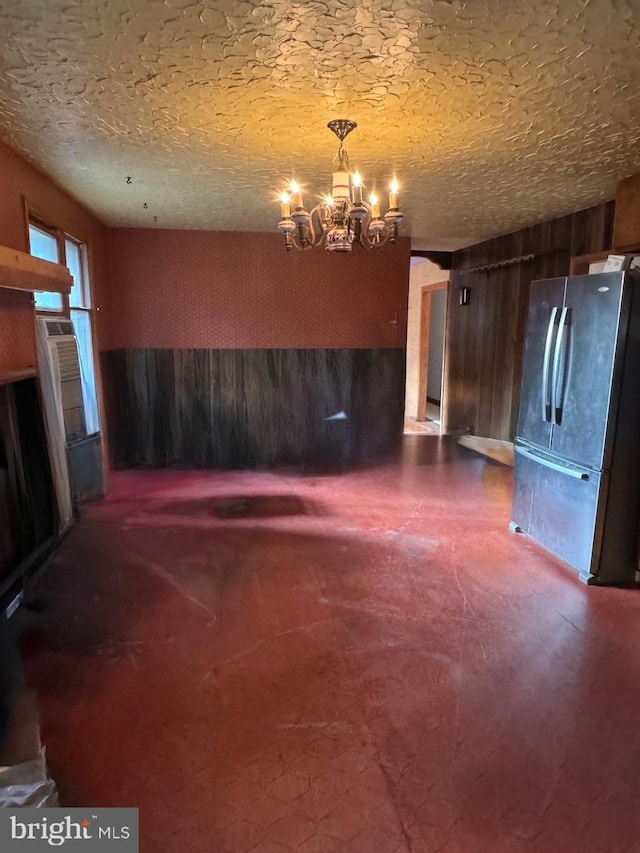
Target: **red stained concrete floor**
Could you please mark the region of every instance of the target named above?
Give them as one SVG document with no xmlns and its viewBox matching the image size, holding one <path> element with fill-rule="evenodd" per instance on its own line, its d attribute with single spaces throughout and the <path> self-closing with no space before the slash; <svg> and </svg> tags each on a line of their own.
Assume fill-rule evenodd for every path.
<svg viewBox="0 0 640 853">
<path fill-rule="evenodd" d="M 233 472 L 132 472 L 115 474 L 109 500 L 88 507 L 55 557 L 38 590 L 49 606 L 42 616 L 32 616 L 25 642 L 29 674 L 40 695 L 49 762 L 65 805 L 140 807 L 141 851 L 305 853 L 423 853 L 629 851 L 640 850 L 640 810 L 636 805 L 640 772 L 640 598 L 635 590 L 587 588 L 569 570 L 526 539 L 508 532 L 512 472 L 444 440 L 408 436 L 401 463 L 335 476 Z"/>
</svg>

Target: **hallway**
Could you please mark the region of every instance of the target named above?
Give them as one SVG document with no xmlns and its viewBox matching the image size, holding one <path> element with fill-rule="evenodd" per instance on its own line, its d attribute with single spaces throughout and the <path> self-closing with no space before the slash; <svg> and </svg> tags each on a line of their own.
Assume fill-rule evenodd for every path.
<svg viewBox="0 0 640 853">
<path fill-rule="evenodd" d="M 44 744 L 64 806 L 139 806 L 143 853 L 286 853 L 436 853 L 561 853 L 638 850 L 640 828 L 636 799 L 640 704 L 640 647 L 636 639 L 640 604 L 637 591 L 587 588 L 574 574 L 531 542 L 508 532 L 512 470 L 491 463 L 445 439 L 407 435 L 399 462 L 343 474 L 174 471 L 116 472 L 108 501 L 87 506 L 42 579 L 37 592 L 47 606 L 42 614 L 20 613 L 29 677 L 40 696 Z"/>
</svg>

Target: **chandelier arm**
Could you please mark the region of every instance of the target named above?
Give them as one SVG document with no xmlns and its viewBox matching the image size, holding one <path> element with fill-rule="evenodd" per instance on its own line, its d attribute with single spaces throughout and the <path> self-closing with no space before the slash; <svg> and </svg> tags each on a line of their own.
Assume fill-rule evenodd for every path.
<svg viewBox="0 0 640 853">
<path fill-rule="evenodd" d="M 368 232 L 363 229 L 362 240 L 361 244 L 368 250 L 380 248 L 388 242 L 390 235 L 390 229 L 386 226 L 379 241 L 373 241 Z"/>
<path fill-rule="evenodd" d="M 310 242 L 312 246 L 317 246 L 321 241 L 324 232 L 321 213 L 322 208 L 322 204 L 320 203 L 310 211 L 309 227 L 311 238 Z M 319 231 L 317 231 L 314 222 L 314 216 L 316 216 L 319 223 Z"/>
<path fill-rule="evenodd" d="M 377 244 L 372 243 L 369 237 L 369 235 L 363 232 L 361 239 L 360 244 L 363 248 L 367 250 L 371 250 L 377 247 Z"/>
<path fill-rule="evenodd" d="M 369 250 L 373 249 L 374 245 L 371 241 L 367 232 L 363 230 L 361 236 L 360 240 L 360 244 L 364 249 Z"/>
<path fill-rule="evenodd" d="M 304 244 L 300 242 L 298 235 L 295 231 L 291 233 L 292 238 L 292 242 L 295 248 L 304 251 L 309 250 L 313 248 L 313 244 L 306 240 Z"/>
<path fill-rule="evenodd" d="M 318 217 L 320 222 L 323 229 L 329 228 L 333 224 L 334 218 L 334 209 L 329 209 L 326 205 L 322 203 L 318 205 Z"/>
<path fill-rule="evenodd" d="M 378 246 L 382 246 L 386 244 L 389 240 L 391 235 L 391 230 L 388 228 L 386 228 L 380 241 L 377 245 Z"/>
</svg>

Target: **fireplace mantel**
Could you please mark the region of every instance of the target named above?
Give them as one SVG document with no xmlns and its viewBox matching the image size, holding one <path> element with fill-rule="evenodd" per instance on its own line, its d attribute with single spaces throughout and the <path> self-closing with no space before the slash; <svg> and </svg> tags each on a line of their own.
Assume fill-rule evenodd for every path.
<svg viewBox="0 0 640 853">
<path fill-rule="evenodd" d="M 35 366 L 31 366 L 19 370 L 5 371 L 3 372 L 0 368 L 0 387 L 9 384 L 27 379 L 34 378 L 37 376 L 37 370 Z"/>
<path fill-rule="evenodd" d="M 73 283 L 72 277 L 66 266 L 37 258 L 29 254 L 0 245 L 0 287 L 32 292 L 37 291 L 55 292 L 69 294 Z"/>
</svg>

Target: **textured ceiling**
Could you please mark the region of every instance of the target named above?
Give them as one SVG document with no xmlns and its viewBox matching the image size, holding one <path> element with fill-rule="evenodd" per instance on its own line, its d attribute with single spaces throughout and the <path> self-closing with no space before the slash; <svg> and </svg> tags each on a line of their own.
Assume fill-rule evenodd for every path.
<svg viewBox="0 0 640 853">
<path fill-rule="evenodd" d="M 326 0 L 316 2 L 289 0 L 0 0 L 0 133 L 109 224 L 270 231 L 279 217 L 274 195 L 283 178 L 293 175 L 313 192 L 326 191 L 337 141 L 325 127 L 329 119 L 347 116 L 360 124 L 348 140 L 351 160 L 363 172 L 367 185 L 383 189 L 396 172 L 407 219 L 404 228 L 418 246 L 437 246 L 444 237 L 465 241 L 503 232 L 614 196 L 616 180 L 640 170 L 640 0 Z"/>
</svg>

